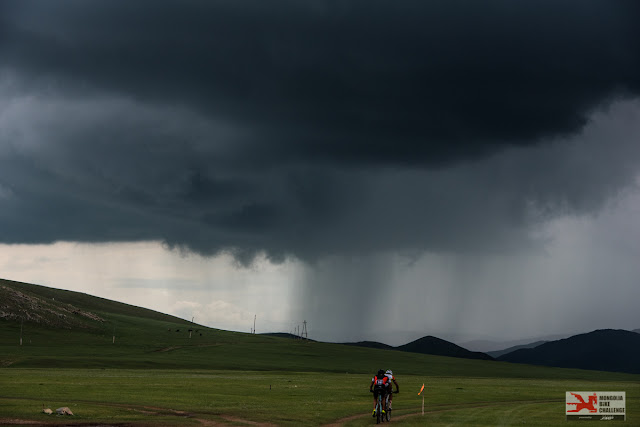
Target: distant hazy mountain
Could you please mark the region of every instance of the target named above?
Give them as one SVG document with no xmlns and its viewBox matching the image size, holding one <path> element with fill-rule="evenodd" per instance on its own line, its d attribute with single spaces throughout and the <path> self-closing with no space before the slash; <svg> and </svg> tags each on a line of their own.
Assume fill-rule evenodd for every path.
<svg viewBox="0 0 640 427">
<path fill-rule="evenodd" d="M 427 336 L 395 348 L 398 350 L 410 352 L 436 355 L 473 359 L 492 360 L 494 359 L 485 353 L 477 352 L 473 352 L 457 345 L 439 338 L 431 336 Z"/>
<path fill-rule="evenodd" d="M 533 348 L 550 341 L 542 340 L 544 341 L 538 341 L 528 344 L 518 345 L 501 350 L 487 352 L 487 354 L 495 358 L 497 358 L 504 355 L 520 349 Z"/>
<path fill-rule="evenodd" d="M 498 360 L 516 363 L 523 363 L 547 366 L 633 373 L 640 374 L 640 334 L 624 330 L 605 329 L 596 331 L 542 344 L 534 348 L 517 350 L 499 357 Z"/>
<path fill-rule="evenodd" d="M 636 330 L 632 330 L 632 332 L 640 333 L 640 329 L 634 329 Z"/>
<path fill-rule="evenodd" d="M 509 348 L 524 345 L 528 345 L 535 342 L 546 341 L 553 341 L 569 337 L 571 334 L 552 334 L 554 335 L 549 335 L 519 339 L 498 341 L 499 340 L 482 340 L 462 341 L 462 342 L 455 340 L 455 343 L 466 349 L 473 351 L 478 351 L 488 353 L 498 351 Z"/>
</svg>

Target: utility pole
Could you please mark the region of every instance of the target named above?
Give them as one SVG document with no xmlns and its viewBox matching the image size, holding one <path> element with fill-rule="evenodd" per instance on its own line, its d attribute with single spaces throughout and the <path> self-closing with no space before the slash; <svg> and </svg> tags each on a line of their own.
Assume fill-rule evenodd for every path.
<svg viewBox="0 0 640 427">
<path fill-rule="evenodd" d="M 303 329 L 301 334 L 301 338 L 304 337 L 306 339 L 308 339 L 307 325 L 307 321 L 305 319 L 303 322 Z"/>
<path fill-rule="evenodd" d="M 256 328 L 255 326 L 256 322 L 256 319 L 257 315 L 254 315 L 254 321 L 253 330 L 253 334 L 257 333 L 256 332 Z"/>
</svg>

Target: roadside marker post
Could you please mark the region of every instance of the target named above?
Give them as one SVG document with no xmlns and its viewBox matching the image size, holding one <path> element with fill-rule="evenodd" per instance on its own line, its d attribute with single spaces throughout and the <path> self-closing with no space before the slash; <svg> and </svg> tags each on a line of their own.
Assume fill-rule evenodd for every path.
<svg viewBox="0 0 640 427">
<path fill-rule="evenodd" d="M 422 415 L 424 415 L 424 395 L 422 395 Z M 419 395 L 423 392 L 424 388 L 424 382 L 421 388 L 419 393 L 417 394 Z"/>
</svg>

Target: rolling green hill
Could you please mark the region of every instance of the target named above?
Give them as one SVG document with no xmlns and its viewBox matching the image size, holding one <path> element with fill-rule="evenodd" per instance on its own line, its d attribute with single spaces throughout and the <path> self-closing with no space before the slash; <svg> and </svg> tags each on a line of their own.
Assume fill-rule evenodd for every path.
<svg viewBox="0 0 640 427">
<path fill-rule="evenodd" d="M 527 366 L 492 361 L 463 359 L 328 343 L 293 340 L 281 337 L 225 331 L 191 323 L 182 319 L 150 310 L 75 292 L 4 280 L 0 280 L 0 367 L 115 368 L 272 370 L 304 372 L 329 372 L 372 373 L 381 368 L 390 367 L 408 374 L 436 376 L 563 378 L 584 378 L 584 371 Z M 637 376 L 594 372 L 588 375 L 594 379 L 637 379 Z M 22 335 L 22 345 L 18 344 Z"/>
</svg>

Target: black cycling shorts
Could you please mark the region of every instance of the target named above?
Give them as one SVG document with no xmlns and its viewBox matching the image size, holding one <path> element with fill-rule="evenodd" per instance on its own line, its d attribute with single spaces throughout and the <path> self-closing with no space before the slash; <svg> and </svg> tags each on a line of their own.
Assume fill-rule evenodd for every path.
<svg viewBox="0 0 640 427">
<path fill-rule="evenodd" d="M 384 387 L 374 387 L 373 394 L 374 392 L 374 398 L 378 399 L 377 398 L 379 393 L 380 394 L 381 393 L 383 397 L 387 394 L 387 389 Z"/>
</svg>

